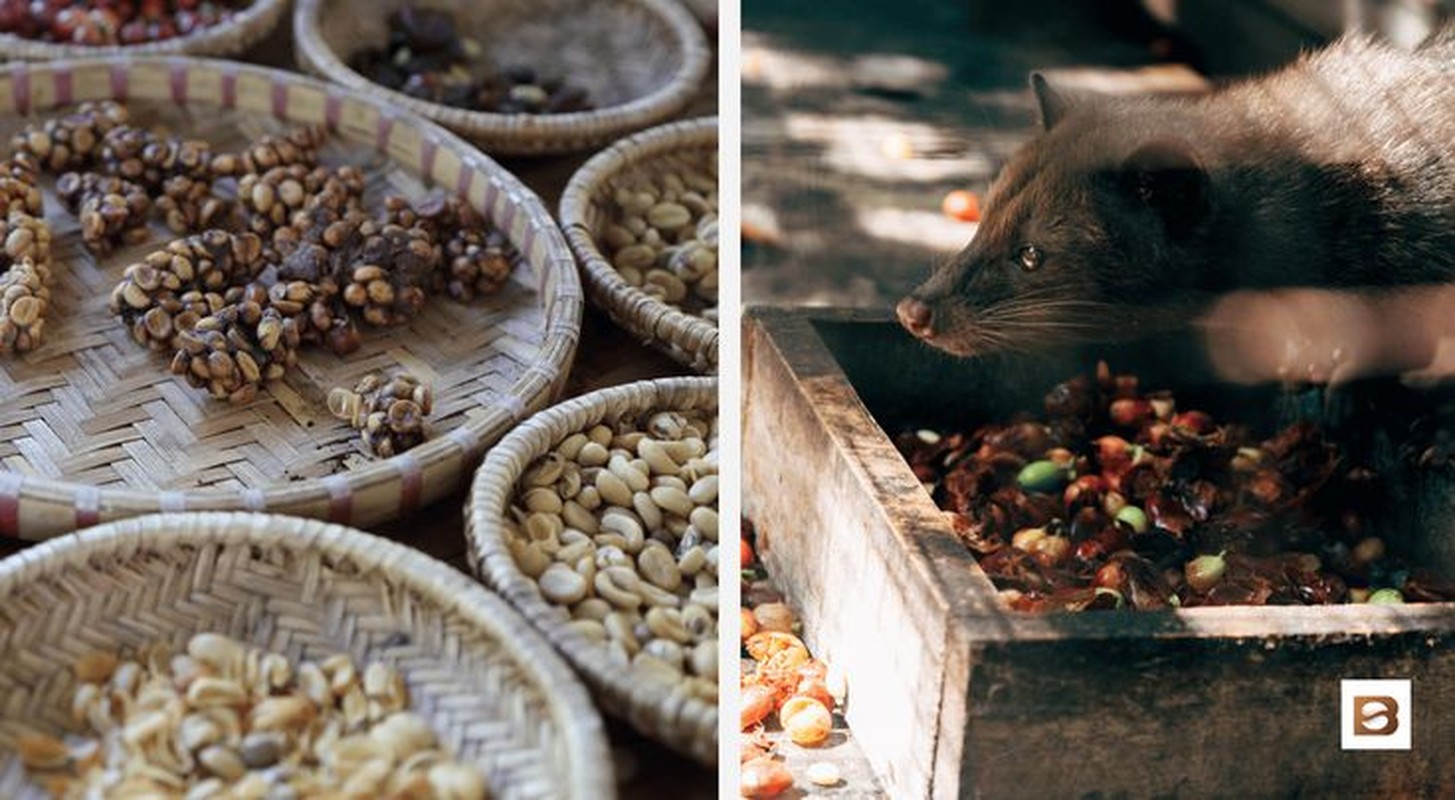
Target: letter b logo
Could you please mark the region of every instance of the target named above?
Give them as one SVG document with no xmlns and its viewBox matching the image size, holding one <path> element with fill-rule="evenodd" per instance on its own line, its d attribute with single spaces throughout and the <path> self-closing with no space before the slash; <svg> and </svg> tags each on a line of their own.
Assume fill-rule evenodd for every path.
<svg viewBox="0 0 1455 800">
<path fill-rule="evenodd" d="M 1398 717 L 1400 706 L 1396 698 L 1385 696 L 1357 696 L 1353 698 L 1354 706 L 1354 734 L 1359 735 L 1387 736 L 1396 732 L 1399 727 Z"/>
<path fill-rule="evenodd" d="M 1411 726 L 1412 722 L 1411 683 L 1407 680 L 1342 680 L 1341 685 L 1341 743 L 1343 749 L 1409 750 L 1411 745 Z"/>
</svg>

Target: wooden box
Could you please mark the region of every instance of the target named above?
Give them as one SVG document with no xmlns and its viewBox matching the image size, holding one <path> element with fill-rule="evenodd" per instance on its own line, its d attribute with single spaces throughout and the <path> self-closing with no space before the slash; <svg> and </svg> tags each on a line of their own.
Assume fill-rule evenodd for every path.
<svg viewBox="0 0 1455 800">
<path fill-rule="evenodd" d="M 893 797 L 1121 798 L 1160 797 L 1455 797 L 1455 609 L 1448 605 L 1224 608 L 1045 615 L 1010 613 L 885 434 L 911 423 L 983 419 L 1035 403 L 1048 386 L 1094 364 L 1082 354 L 1054 361 L 999 364 L 949 359 L 915 342 L 883 316 L 842 311 L 757 309 L 744 317 L 744 510 L 758 525 L 761 556 L 803 618 L 806 643 L 848 678 L 847 720 Z M 1412 748 L 1390 752 L 1341 750 L 1340 680 L 1360 677 L 1412 680 Z M 1186 352 L 1116 351 L 1111 364 L 1153 384 L 1250 413 L 1296 413 L 1302 400 L 1265 389 L 1222 387 L 1184 378 L 1198 371 Z M 1442 485 L 1418 487 L 1435 518 L 1449 519 L 1455 495 Z M 1430 538 L 1455 540 L 1455 527 L 1445 525 Z"/>
</svg>

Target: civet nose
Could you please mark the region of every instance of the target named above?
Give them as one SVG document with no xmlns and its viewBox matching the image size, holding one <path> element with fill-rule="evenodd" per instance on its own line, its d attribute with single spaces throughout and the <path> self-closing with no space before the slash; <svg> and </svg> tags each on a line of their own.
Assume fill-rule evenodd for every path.
<svg viewBox="0 0 1455 800">
<path fill-rule="evenodd" d="M 925 338 L 933 336 L 933 310 L 929 305 L 914 297 L 906 297 L 897 304 L 897 315 L 901 323 L 905 328 L 918 337 Z"/>
</svg>

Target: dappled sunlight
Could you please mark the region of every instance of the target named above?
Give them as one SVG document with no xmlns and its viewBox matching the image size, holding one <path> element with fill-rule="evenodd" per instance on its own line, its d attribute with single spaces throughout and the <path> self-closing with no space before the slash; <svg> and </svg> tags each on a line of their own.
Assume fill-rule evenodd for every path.
<svg viewBox="0 0 1455 800">
<path fill-rule="evenodd" d="M 946 253 L 957 252 L 965 246 L 974 235 L 978 225 L 949 219 L 937 211 L 910 210 L 890 207 L 857 208 L 856 221 L 860 229 L 869 235 L 883 240 L 919 246 Z"/>
<path fill-rule="evenodd" d="M 745 30 L 742 35 L 743 46 L 741 59 L 742 83 L 746 86 L 760 86 L 779 91 L 812 87 L 847 87 L 849 83 L 843 59 L 795 51 L 791 52 L 777 49 L 767 44 L 768 38 Z"/>
<path fill-rule="evenodd" d="M 842 173 L 885 181 L 933 183 L 987 174 L 994 168 L 981 152 L 966 149 L 962 141 L 946 130 L 925 123 L 909 122 L 881 116 L 834 116 L 819 114 L 789 113 L 785 118 L 784 125 L 788 136 L 794 140 L 821 144 L 824 149 L 821 159 L 823 165 Z"/>
<path fill-rule="evenodd" d="M 750 32 L 743 32 L 742 81 L 745 86 L 763 87 L 773 91 L 799 90 L 812 87 L 843 88 L 852 87 L 906 92 L 920 94 L 935 90 L 949 75 L 946 65 L 910 55 L 880 53 L 833 57 L 780 48 L 773 45 L 770 38 Z"/>
</svg>

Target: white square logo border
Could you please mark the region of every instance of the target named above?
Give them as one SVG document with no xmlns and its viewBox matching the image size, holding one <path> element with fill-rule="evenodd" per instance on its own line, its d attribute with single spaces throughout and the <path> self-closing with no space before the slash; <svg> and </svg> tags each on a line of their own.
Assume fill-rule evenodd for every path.
<svg viewBox="0 0 1455 800">
<path fill-rule="evenodd" d="M 1411 750 L 1413 720 L 1412 695 L 1412 682 L 1408 679 L 1343 679 L 1340 683 L 1340 716 L 1341 746 L 1343 750 Z"/>
</svg>

